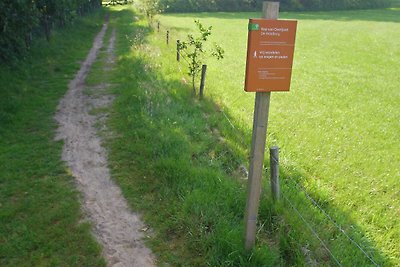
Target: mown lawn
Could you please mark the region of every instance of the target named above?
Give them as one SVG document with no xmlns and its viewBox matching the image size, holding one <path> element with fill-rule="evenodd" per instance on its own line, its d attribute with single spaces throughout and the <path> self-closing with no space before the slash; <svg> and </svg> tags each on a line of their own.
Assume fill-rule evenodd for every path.
<svg viewBox="0 0 400 267">
<path fill-rule="evenodd" d="M 302 185 L 335 220 L 377 260 L 389 265 L 400 265 L 400 197 L 399 193 L 400 161 L 400 143 L 397 136 L 400 131 L 400 95 L 399 91 L 400 79 L 398 73 L 400 58 L 400 9 L 393 8 L 385 10 L 300 13 L 281 13 L 280 18 L 299 20 L 291 93 L 273 93 L 268 138 L 268 144 L 281 146 L 282 169 L 286 186 L 282 192 L 290 197 L 294 194 L 290 180 L 294 179 Z M 213 26 L 212 40 L 222 46 L 226 52 L 225 58 L 222 62 L 209 61 L 206 94 L 210 101 L 216 101 L 231 118 L 237 129 L 230 130 L 237 133 L 239 128 L 245 133 L 244 141 L 249 143 L 252 120 L 254 95 L 243 92 L 247 31 L 247 18 L 261 16 L 256 13 L 202 13 L 196 14 L 163 15 L 159 17 L 162 27 L 161 33 L 154 33 L 150 43 L 162 48 L 160 54 L 169 59 L 155 58 L 164 70 L 174 59 L 174 45 L 167 47 L 164 40 L 165 31 L 169 28 L 173 45 L 176 39 L 183 40 L 186 34 L 194 31 L 194 19 L 199 18 L 203 24 Z M 326 238 L 329 246 L 342 262 L 348 264 L 362 264 L 363 254 L 351 254 L 348 249 L 354 246 L 339 234 L 327 233 L 334 230 L 326 230 L 329 224 L 318 218 L 311 208 L 304 211 L 307 218 L 315 224 Z M 176 74 L 169 73 L 179 81 L 186 71 L 176 67 Z M 298 229 L 306 227 L 297 219 L 291 219 Z"/>
<path fill-rule="evenodd" d="M 0 65 L 0 266 L 105 266 L 105 262 L 101 255 L 101 249 L 90 233 L 90 225 L 85 221 L 80 207 L 79 196 L 73 178 L 66 169 L 65 164 L 61 160 L 62 143 L 54 141 L 56 125 L 54 117 L 59 100 L 67 90 L 69 81 L 72 80 L 91 47 L 94 37 L 101 28 L 104 18 L 104 11 L 99 11 L 84 18 L 79 19 L 65 29 L 55 31 L 49 44 L 41 37 L 35 41 L 29 55 L 17 62 Z"/>
</svg>

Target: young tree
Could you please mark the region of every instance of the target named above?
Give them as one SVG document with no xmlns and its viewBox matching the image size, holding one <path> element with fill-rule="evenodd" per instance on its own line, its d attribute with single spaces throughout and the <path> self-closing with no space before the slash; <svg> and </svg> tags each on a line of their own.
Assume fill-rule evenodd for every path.
<svg viewBox="0 0 400 267">
<path fill-rule="evenodd" d="M 196 95 L 196 88 L 195 83 L 197 75 L 201 72 L 202 66 L 206 57 L 211 55 L 219 60 L 223 58 L 224 54 L 224 50 L 220 46 L 215 43 L 213 44 L 213 48 L 208 50 L 205 47 L 205 43 L 208 39 L 211 34 L 212 26 L 207 28 L 202 25 L 199 20 L 194 20 L 200 34 L 196 37 L 191 34 L 187 34 L 187 41 L 179 42 L 178 45 L 179 51 L 184 52 L 183 57 L 187 59 L 189 69 L 188 74 L 191 76 L 192 80 L 193 93 Z"/>
<path fill-rule="evenodd" d="M 153 19 L 155 15 L 159 14 L 163 11 L 160 2 L 160 0 L 142 0 L 141 3 L 141 8 L 142 10 L 145 14 L 150 24 L 153 22 Z"/>
</svg>

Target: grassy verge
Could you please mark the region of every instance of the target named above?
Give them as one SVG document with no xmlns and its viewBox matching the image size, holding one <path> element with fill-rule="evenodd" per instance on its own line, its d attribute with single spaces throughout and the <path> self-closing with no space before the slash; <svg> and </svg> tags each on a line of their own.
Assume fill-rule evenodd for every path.
<svg viewBox="0 0 400 267">
<path fill-rule="evenodd" d="M 117 97 L 111 116 L 110 126 L 115 135 L 107 141 L 110 151 L 109 159 L 113 177 L 117 180 L 133 209 L 141 211 L 147 224 L 154 229 L 155 237 L 149 240 L 149 244 L 162 262 L 167 262 L 173 266 L 261 266 L 280 265 L 282 260 L 276 247 L 272 247 L 260 244 L 253 252 L 244 252 L 242 237 L 243 227 L 243 208 L 245 204 L 245 192 L 243 180 L 238 170 L 244 158 L 244 153 L 235 153 L 235 147 L 229 144 L 235 142 L 228 136 L 221 137 L 220 131 L 226 127 L 231 127 L 220 112 L 216 111 L 220 108 L 210 101 L 199 102 L 191 97 L 190 86 L 169 76 L 151 59 L 161 57 L 159 49 L 146 45 L 144 38 L 150 34 L 145 22 L 131 20 L 136 15 L 128 10 L 115 10 L 112 16 L 112 22 L 117 28 L 117 49 L 118 61 L 111 81 L 114 85 L 114 91 Z"/>
<path fill-rule="evenodd" d="M 62 147 L 62 143 L 53 141 L 56 126 L 53 117 L 59 100 L 67 90 L 69 82 L 77 71 L 81 61 L 83 61 L 92 44 L 95 34 L 99 31 L 103 22 L 103 11 L 80 19 L 65 30 L 55 32 L 50 43 L 43 40 L 37 40 L 28 57 L 10 66 L 0 66 L 0 232 L 0 266 L 104 266 L 105 263 L 101 256 L 100 249 L 90 233 L 89 224 L 81 222 L 82 215 L 73 179 L 67 172 L 60 158 Z"/>
</svg>

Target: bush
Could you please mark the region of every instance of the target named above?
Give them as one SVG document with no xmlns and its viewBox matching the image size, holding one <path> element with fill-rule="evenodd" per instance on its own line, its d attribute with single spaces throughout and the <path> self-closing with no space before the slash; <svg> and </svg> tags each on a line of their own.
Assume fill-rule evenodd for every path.
<svg viewBox="0 0 400 267">
<path fill-rule="evenodd" d="M 83 15 L 93 9 L 101 6 L 101 0 L 11 0 L 0 0 L 0 58 L 1 62 L 8 62 L 20 57 L 28 50 L 32 41 L 34 33 L 39 34 L 44 34 L 49 41 L 52 28 L 57 25 L 62 27 L 69 23 L 78 15 Z"/>
<path fill-rule="evenodd" d="M 4 60 L 13 58 L 17 55 L 21 54 L 30 44 L 32 30 L 39 21 L 39 13 L 33 1 L 26 1 L 0 0 L 0 27 L 1 31 L 0 38 L 0 59 Z"/>
<path fill-rule="evenodd" d="M 191 12 L 214 11 L 260 11 L 263 0 L 160 0 L 166 12 Z M 379 8 L 390 6 L 390 0 L 281 0 L 281 9 L 285 11 L 323 10 L 334 10 Z"/>
</svg>

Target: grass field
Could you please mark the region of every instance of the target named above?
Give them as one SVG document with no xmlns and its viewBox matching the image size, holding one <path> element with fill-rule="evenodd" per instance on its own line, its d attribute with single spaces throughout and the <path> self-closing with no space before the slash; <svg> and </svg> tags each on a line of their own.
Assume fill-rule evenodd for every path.
<svg viewBox="0 0 400 267">
<path fill-rule="evenodd" d="M 68 84 L 75 74 L 90 48 L 95 35 L 100 30 L 105 14 L 101 11 L 77 20 L 74 25 L 54 32 L 50 43 L 38 38 L 27 57 L 13 64 L 0 66 L 0 266 L 105 266 L 100 247 L 91 235 L 89 223 L 84 222 L 79 201 L 79 195 L 75 187 L 74 180 L 61 160 L 62 143 L 54 141 L 56 125 L 53 116 L 60 99 L 68 89 Z"/>
<path fill-rule="evenodd" d="M 356 239 L 371 251 L 375 250 L 388 266 L 400 264 L 400 197 L 399 193 L 400 161 L 400 143 L 397 136 L 400 131 L 400 95 L 399 91 L 400 79 L 397 74 L 400 58 L 400 9 L 393 8 L 388 10 L 299 13 L 281 13 L 280 18 L 299 20 L 291 93 L 273 93 L 268 140 L 269 145 L 281 146 L 283 168 L 286 183 L 293 179 L 301 183 L 312 196 Z M 221 105 L 237 127 L 244 132 L 245 140 L 248 144 L 251 129 L 254 94 L 243 93 L 243 88 L 247 31 L 247 18 L 261 16 L 254 13 L 203 13 L 195 14 L 164 15 L 160 17 L 163 33 L 153 36 L 151 43 L 160 47 L 167 60 L 156 58 L 165 70 L 174 58 L 174 46 L 167 48 L 163 43 L 166 28 L 171 31 L 172 44 L 177 39 L 184 39 L 185 34 L 194 31 L 194 19 L 199 18 L 206 25 L 212 25 L 214 31 L 212 39 L 225 49 L 226 55 L 222 62 L 209 61 L 206 93 L 210 99 Z M 346 252 L 352 245 L 344 245 L 344 239 L 335 234 L 327 241 L 342 263 L 355 264 L 363 254 L 355 258 Z M 322 222 L 318 222 L 313 211 L 305 211 L 308 219 L 325 226 Z M 177 72 L 175 79 L 179 80 L 182 73 Z"/>
</svg>

